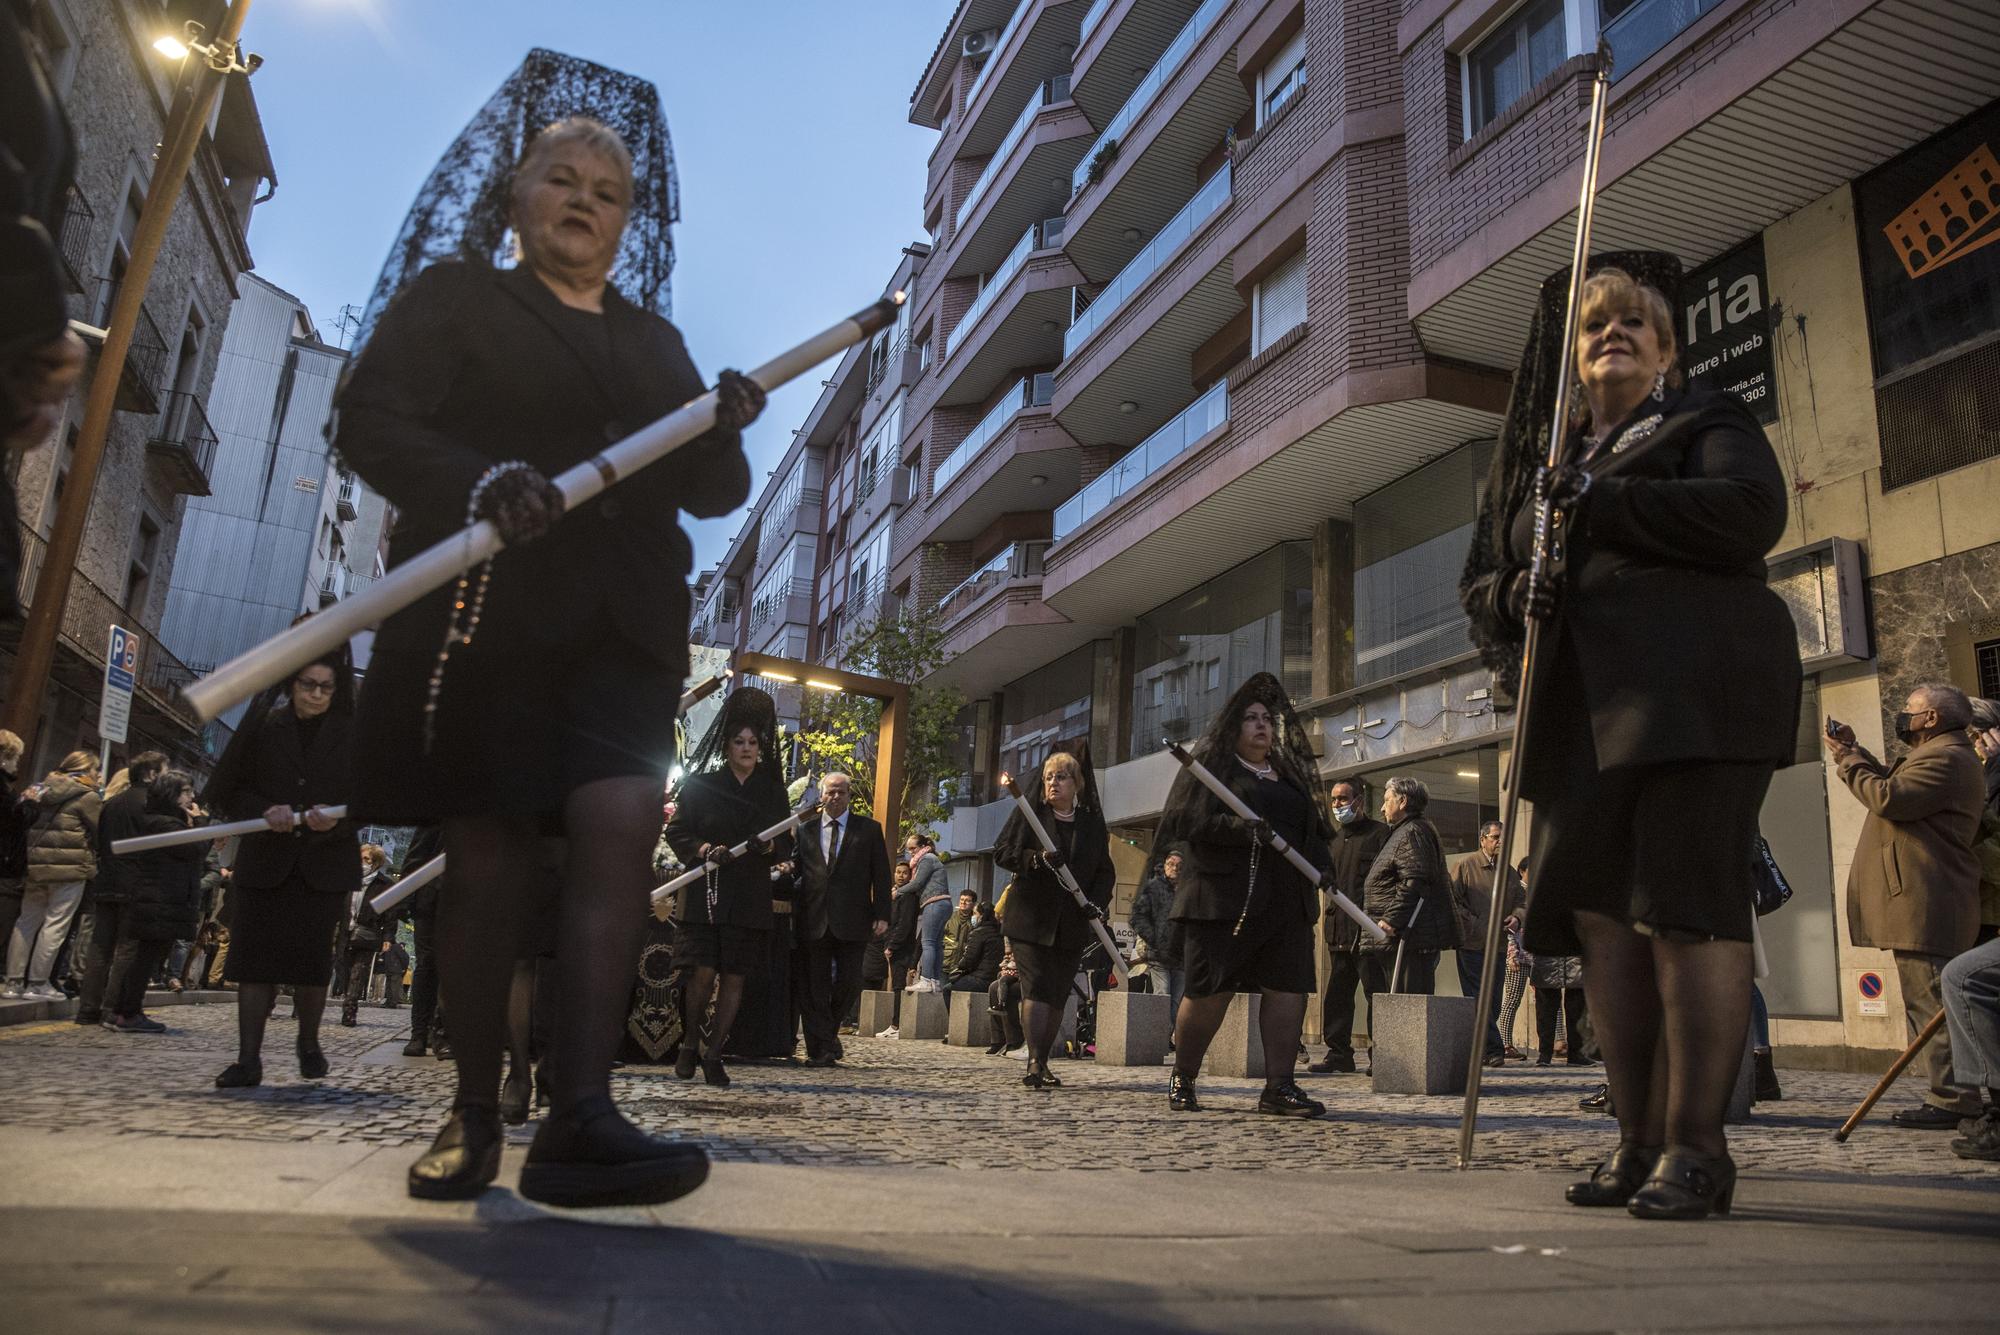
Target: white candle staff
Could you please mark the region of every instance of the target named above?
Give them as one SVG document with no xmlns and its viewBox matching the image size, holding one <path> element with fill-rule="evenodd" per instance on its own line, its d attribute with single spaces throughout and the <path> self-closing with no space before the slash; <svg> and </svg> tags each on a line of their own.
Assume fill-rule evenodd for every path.
<svg viewBox="0 0 2000 1335">
<path fill-rule="evenodd" d="M 1121 986 L 1130 987 L 1129 964 L 1121 952 L 1100 913 L 1084 894 L 1067 864 L 1054 868 L 1061 884 L 1077 901 L 1107 954 Z M 1001 785 L 1008 791 L 1045 852 L 1052 853 L 1056 851 L 1054 842 L 1027 799 L 1021 792 L 1011 776 L 1004 773 L 998 777 Z"/>
<path fill-rule="evenodd" d="M 745 855 L 753 844 L 766 844 L 797 829 L 802 823 L 816 816 L 820 810 L 820 803 L 816 800 L 795 812 L 784 821 L 728 849 L 728 861 Z M 685 872 L 653 890 L 651 900 L 654 913 L 662 921 L 667 921 L 671 913 L 673 897 L 681 888 L 702 878 L 709 868 L 724 864 L 705 860 L 701 865 Z"/>
<path fill-rule="evenodd" d="M 408 873 L 387 890 L 370 901 L 370 906 L 379 914 L 389 913 L 423 886 L 441 876 L 445 870 L 446 859 L 443 854 L 429 860 L 416 869 Z"/>
<path fill-rule="evenodd" d="M 733 669 L 726 669 L 720 673 L 705 678 L 686 691 L 680 698 L 678 708 L 679 714 L 684 714 L 695 705 L 723 686 L 733 675 Z"/>
<path fill-rule="evenodd" d="M 1264 823 L 1244 802 L 1178 743 L 1166 740 L 1165 745 L 1190 772 L 1238 817 L 1254 826 Z M 1326 876 L 1273 830 L 1266 830 L 1270 846 L 1315 886 L 1325 886 Z M 1376 942 L 1387 941 L 1387 935 L 1382 928 L 1337 888 L 1326 885 L 1335 906 L 1353 920 Z"/>
<path fill-rule="evenodd" d="M 112 854 L 121 856 L 145 851 L 244 835 L 273 832 L 267 820 L 258 819 L 194 827 L 184 830 L 128 838 L 114 841 L 111 846 Z M 347 808 L 343 805 L 317 808 L 323 815 L 337 821 L 346 818 Z M 295 831 L 305 821 L 306 810 L 293 810 L 291 827 Z"/>
<path fill-rule="evenodd" d="M 201 721 L 209 720 L 411 604 L 499 552 L 505 546 L 494 523 L 484 519 L 400 565 L 362 593 L 339 602 L 234 659 L 182 690 L 184 699 Z M 566 512 L 574 510 L 625 478 L 706 432 L 714 425 L 717 397 L 712 390 L 551 480 L 565 498 Z M 837 323 L 749 373 L 767 392 L 795 378 L 848 347 L 893 324 L 905 294 L 898 292 Z"/>
</svg>

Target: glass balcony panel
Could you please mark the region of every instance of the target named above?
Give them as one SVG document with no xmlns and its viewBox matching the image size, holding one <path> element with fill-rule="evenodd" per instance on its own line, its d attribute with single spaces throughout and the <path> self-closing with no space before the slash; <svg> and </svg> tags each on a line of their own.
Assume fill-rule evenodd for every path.
<svg viewBox="0 0 2000 1335">
<path fill-rule="evenodd" d="M 1122 144 L 1136 120 L 1148 109 L 1164 85 L 1178 70 L 1230 2 L 1226 0 L 1206 0 L 1183 27 L 1085 154 L 1074 173 L 1072 197 L 1080 193 L 1089 182 L 1091 165 L 1107 144 Z"/>
<path fill-rule="evenodd" d="M 1032 0 L 1021 0 L 975 77 L 966 94 L 965 105 L 969 108 L 988 77 L 1000 61 L 1000 53 L 1004 51 L 1032 4 Z"/>
<path fill-rule="evenodd" d="M 956 227 L 962 229 L 966 219 L 991 186 L 1010 155 L 1027 133 L 1044 107 L 1067 99 L 1069 95 L 1069 79 L 1067 75 L 1058 75 L 1040 84 L 1031 95 L 1021 114 L 1010 128 L 967 193 L 956 214 Z"/>
<path fill-rule="evenodd" d="M 1053 399 L 1053 373 L 1042 373 L 1022 379 L 1008 390 L 940 465 L 933 482 L 932 496 L 939 494 L 996 439 L 1017 413 L 1030 406 L 1045 406 Z"/>
<path fill-rule="evenodd" d="M 1227 382 L 1218 382 L 1186 409 L 1146 439 L 1055 511 L 1053 538 L 1058 542 L 1171 464 L 1199 440 L 1228 421 Z"/>
<path fill-rule="evenodd" d="M 1065 358 L 1074 354 L 1131 296 L 1144 286 L 1204 223 L 1231 200 L 1232 172 L 1228 163 L 1199 188 L 1185 206 L 1161 228 L 1152 240 L 1120 271 L 1075 319 L 1065 335 Z"/>
<path fill-rule="evenodd" d="M 1088 38 L 1098 22 L 1110 7 L 1112 0 L 1095 0 L 1084 16 L 1081 22 L 1077 42 L 1079 49 Z"/>
<path fill-rule="evenodd" d="M 960 330 L 970 331 L 998 297 L 999 293 L 1023 267 L 1028 257 L 1035 250 L 1038 233 L 1036 228 L 1031 227 L 995 270 L 986 284 L 968 307 L 953 331 L 948 342 L 956 339 Z"/>
</svg>

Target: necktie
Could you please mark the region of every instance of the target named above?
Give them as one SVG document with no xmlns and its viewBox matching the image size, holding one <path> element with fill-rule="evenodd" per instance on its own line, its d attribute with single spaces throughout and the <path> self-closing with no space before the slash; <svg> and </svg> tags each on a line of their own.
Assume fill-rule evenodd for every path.
<svg viewBox="0 0 2000 1335">
<path fill-rule="evenodd" d="M 831 823 L 829 840 L 826 861 L 830 867 L 837 859 L 840 843 L 842 825 L 840 821 L 836 820 Z"/>
</svg>

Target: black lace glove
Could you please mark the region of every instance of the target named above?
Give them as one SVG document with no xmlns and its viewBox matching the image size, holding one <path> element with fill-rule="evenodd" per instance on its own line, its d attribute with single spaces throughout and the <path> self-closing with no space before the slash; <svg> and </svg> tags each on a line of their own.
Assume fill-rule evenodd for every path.
<svg viewBox="0 0 2000 1335">
<path fill-rule="evenodd" d="M 1067 865 L 1067 859 L 1059 849 L 1050 849 L 1039 854 L 1043 863 L 1050 871 L 1055 871 Z"/>
<path fill-rule="evenodd" d="M 1268 821 L 1259 818 L 1249 822 L 1250 834 L 1256 842 L 1267 848 L 1274 847 L 1278 836 Z"/>
<path fill-rule="evenodd" d="M 1513 570 L 1502 587 L 1503 613 L 1514 625 L 1525 628 L 1528 618 L 1546 621 L 1554 617 L 1560 603 L 1563 581 L 1560 571 L 1546 570 L 1542 580 L 1534 586 L 1532 600 L 1530 596 L 1530 577 L 1527 568 Z"/>
<path fill-rule="evenodd" d="M 1085 917 L 1090 920 L 1099 921 L 1107 921 L 1104 909 L 1086 898 L 1080 906 Z"/>
<path fill-rule="evenodd" d="M 752 379 L 733 369 L 724 369 L 718 375 L 717 384 L 716 427 L 726 431 L 740 431 L 755 421 L 764 409 L 767 399 L 764 389 Z"/>
<path fill-rule="evenodd" d="M 724 866 L 733 861 L 736 855 L 730 846 L 722 845 L 714 845 L 706 856 L 705 861 L 717 867 Z"/>
<path fill-rule="evenodd" d="M 472 511 L 476 518 L 492 520 L 504 541 L 509 547 L 532 541 L 545 535 L 564 513 L 565 501 L 561 492 L 538 470 L 524 466 L 499 473 L 487 479 L 477 494 Z"/>
</svg>

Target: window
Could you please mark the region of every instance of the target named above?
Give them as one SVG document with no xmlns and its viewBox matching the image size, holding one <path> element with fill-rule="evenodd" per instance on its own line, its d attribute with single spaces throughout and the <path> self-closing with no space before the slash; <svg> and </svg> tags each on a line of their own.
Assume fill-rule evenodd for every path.
<svg viewBox="0 0 2000 1335">
<path fill-rule="evenodd" d="M 927 334 L 918 345 L 919 365 L 919 371 L 927 371 L 932 363 L 932 338 Z"/>
<path fill-rule="evenodd" d="M 1305 34 L 1301 28 L 1257 75 L 1256 127 L 1260 128 L 1270 120 L 1277 111 L 1306 87 Z"/>
<path fill-rule="evenodd" d="M 151 514 L 141 510 L 127 574 L 124 605 L 135 613 L 143 613 L 149 589 L 151 572 L 158 555 L 162 527 Z"/>
<path fill-rule="evenodd" d="M 1471 50 L 1467 58 L 1469 134 L 1477 133 L 1566 60 L 1570 43 L 1563 0 L 1529 0 Z"/>
<path fill-rule="evenodd" d="M 139 182 L 135 179 L 128 186 L 111 252 L 100 287 L 98 305 L 93 322 L 101 327 L 106 325 L 127 267 L 144 201 L 144 192 Z"/>
<path fill-rule="evenodd" d="M 1057 751 L 1077 752 L 1090 738 L 1095 654 L 1088 644 L 1007 685 L 1002 692 L 999 747 L 1000 770 L 1018 775 L 1036 772 L 1049 755 Z"/>
<path fill-rule="evenodd" d="M 66 97 L 74 81 L 79 53 L 75 25 L 63 0 L 42 0 L 32 7 L 29 25 L 33 48 L 43 67 L 52 89 L 58 98 Z"/>
<path fill-rule="evenodd" d="M 1252 356 L 1260 354 L 1282 335 L 1305 321 L 1307 312 L 1306 283 L 1306 251 L 1302 248 L 1292 256 L 1281 262 L 1253 288 Z"/>
<path fill-rule="evenodd" d="M 1974 651 L 1979 695 L 1988 699 L 2000 698 L 2000 639 L 1994 639 L 1975 644 Z"/>
<path fill-rule="evenodd" d="M 1405 674 L 1468 652 L 1473 646 L 1458 596 L 1458 584 L 1475 525 L 1478 499 L 1491 457 L 1492 443 L 1474 441 L 1355 501 L 1354 643 L 1356 684 L 1364 685 Z"/>
</svg>

